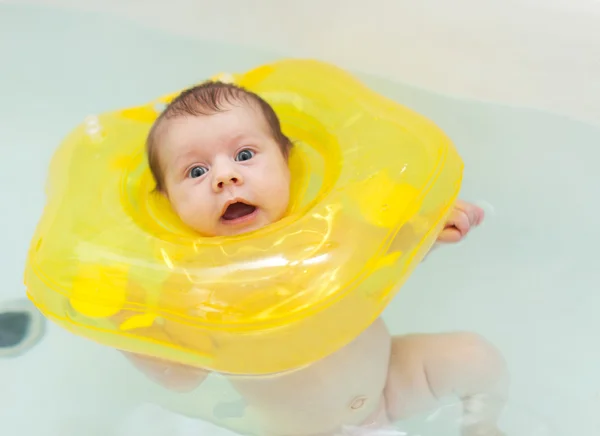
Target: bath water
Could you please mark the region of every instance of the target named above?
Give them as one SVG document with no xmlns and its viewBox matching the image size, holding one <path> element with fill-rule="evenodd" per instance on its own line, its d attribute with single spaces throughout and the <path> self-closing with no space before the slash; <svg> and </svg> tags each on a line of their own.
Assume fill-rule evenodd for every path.
<svg viewBox="0 0 600 436">
<path fill-rule="evenodd" d="M 512 396 L 503 424 L 509 435 L 599 434 L 600 378 L 597 371 L 600 349 L 595 345 L 600 329 L 600 293 L 596 292 L 600 275 L 593 262 L 600 235 L 595 222 L 600 211 L 597 201 L 600 128 L 549 113 L 446 96 L 387 80 L 383 70 L 380 77 L 359 75 L 370 87 L 434 120 L 452 138 L 464 158 L 466 169 L 461 198 L 481 203 L 488 213 L 484 225 L 460 244 L 437 250 L 420 266 L 383 314 L 392 333 L 468 330 L 482 334 L 499 347 L 509 363 L 513 379 Z M 49 160 L 62 138 L 88 115 L 143 103 L 198 82 L 218 72 L 240 72 L 286 55 L 178 37 L 103 15 L 45 8 L 0 5 L 0 185 L 2 197 L 0 267 L 5 282 L 0 290 L 0 301 L 24 297 L 22 273 L 29 241 L 44 205 L 44 186 Z M 200 410 L 224 411 L 232 417 L 241 406 L 234 392 L 215 387 L 211 399 L 197 393 L 174 395 L 150 385 L 115 352 L 49 325 L 46 335 L 30 352 L 11 359 L 0 359 L 0 433 L 47 436 L 120 435 L 145 397 L 192 417 Z M 454 436 L 458 406 L 450 405 L 434 413 L 398 425 L 411 435 Z M 176 434 L 172 415 L 159 425 L 154 411 L 139 422 L 131 434 Z M 246 421 L 229 418 L 228 426 L 242 432 L 250 430 Z M 201 431 L 211 424 L 188 419 L 186 426 Z"/>
</svg>

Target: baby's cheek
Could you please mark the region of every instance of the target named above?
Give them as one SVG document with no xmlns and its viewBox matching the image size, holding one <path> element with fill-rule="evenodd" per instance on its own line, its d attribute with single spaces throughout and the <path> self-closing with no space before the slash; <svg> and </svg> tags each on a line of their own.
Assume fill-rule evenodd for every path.
<svg viewBox="0 0 600 436">
<path fill-rule="evenodd" d="M 196 231 L 202 233 L 210 232 L 212 228 L 211 222 L 209 222 L 208 215 L 206 209 L 198 206 L 197 204 L 189 203 L 181 206 L 175 211 L 184 224 L 185 224 Z"/>
<path fill-rule="evenodd" d="M 290 195 L 289 188 L 283 185 L 275 191 L 271 197 L 273 200 L 273 211 L 275 216 L 275 220 L 281 219 L 285 213 L 288 207 L 290 199 Z"/>
</svg>

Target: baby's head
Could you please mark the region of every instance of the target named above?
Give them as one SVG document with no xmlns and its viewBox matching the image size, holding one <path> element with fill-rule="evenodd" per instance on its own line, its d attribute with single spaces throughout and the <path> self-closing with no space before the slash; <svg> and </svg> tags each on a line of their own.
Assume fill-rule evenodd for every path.
<svg viewBox="0 0 600 436">
<path fill-rule="evenodd" d="M 183 92 L 168 105 L 153 125 L 147 140 L 147 150 L 149 165 L 156 183 L 156 190 L 167 197 L 171 205 L 182 221 L 200 234 L 207 236 L 233 235 L 257 229 L 281 219 L 287 210 L 290 194 L 290 174 L 287 161 L 292 142 L 281 132 L 279 119 L 269 104 L 257 95 L 237 86 L 218 82 L 207 82 Z"/>
</svg>

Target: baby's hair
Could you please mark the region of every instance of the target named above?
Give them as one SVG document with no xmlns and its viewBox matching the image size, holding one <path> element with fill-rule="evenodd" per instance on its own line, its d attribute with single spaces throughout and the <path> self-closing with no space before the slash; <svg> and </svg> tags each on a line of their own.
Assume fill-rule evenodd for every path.
<svg viewBox="0 0 600 436">
<path fill-rule="evenodd" d="M 164 121 L 182 116 L 207 116 L 226 110 L 237 103 L 244 102 L 252 105 L 258 108 L 265 118 L 274 139 L 280 147 L 283 155 L 287 159 L 292 144 L 288 137 L 281 131 L 280 121 L 272 107 L 260 96 L 237 85 L 215 81 L 208 81 L 185 90 L 169 103 L 154 123 L 149 133 L 146 143 L 146 149 L 149 167 L 156 184 L 155 190 L 163 193 L 165 189 L 163 172 L 160 163 L 158 149 L 158 130 Z"/>
</svg>

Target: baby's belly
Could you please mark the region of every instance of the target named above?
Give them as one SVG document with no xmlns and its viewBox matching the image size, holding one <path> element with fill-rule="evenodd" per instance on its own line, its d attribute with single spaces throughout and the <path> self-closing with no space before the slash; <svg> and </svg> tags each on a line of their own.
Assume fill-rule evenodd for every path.
<svg viewBox="0 0 600 436">
<path fill-rule="evenodd" d="M 248 404 L 246 412 L 254 415 L 259 424 L 264 430 L 264 434 L 276 436 L 301 436 L 332 435 L 338 433 L 343 426 L 358 426 L 378 423 L 385 424 L 383 393 L 386 381 L 390 354 L 391 338 L 382 320 L 378 319 L 356 339 L 338 351 L 323 359 L 299 370 L 270 376 L 258 377 L 235 377 L 230 380 Z"/>
</svg>

